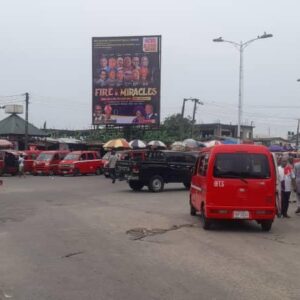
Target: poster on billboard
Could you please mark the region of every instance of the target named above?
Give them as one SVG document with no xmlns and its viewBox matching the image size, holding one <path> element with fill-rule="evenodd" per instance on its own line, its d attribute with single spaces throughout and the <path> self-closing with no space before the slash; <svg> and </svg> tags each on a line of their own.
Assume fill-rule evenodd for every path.
<svg viewBox="0 0 300 300">
<path fill-rule="evenodd" d="M 158 125 L 160 121 L 160 91 L 161 69 L 161 36 L 133 36 L 129 37 L 92 37 L 92 76 L 93 82 L 92 87 L 93 91 L 92 108 L 92 120 L 93 125 L 104 125 L 109 124 L 118 126 L 123 125 Z"/>
</svg>

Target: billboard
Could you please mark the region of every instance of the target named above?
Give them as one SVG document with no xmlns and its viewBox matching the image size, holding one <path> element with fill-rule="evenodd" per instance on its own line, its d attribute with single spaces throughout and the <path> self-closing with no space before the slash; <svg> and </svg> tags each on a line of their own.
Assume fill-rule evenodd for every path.
<svg viewBox="0 0 300 300">
<path fill-rule="evenodd" d="M 93 91 L 92 108 L 92 123 L 95 125 L 113 124 L 117 126 L 122 125 L 158 125 L 160 121 L 160 91 L 161 69 L 161 36 L 133 36 L 129 37 L 96 37 L 92 38 L 92 76 L 93 82 L 92 87 Z"/>
</svg>

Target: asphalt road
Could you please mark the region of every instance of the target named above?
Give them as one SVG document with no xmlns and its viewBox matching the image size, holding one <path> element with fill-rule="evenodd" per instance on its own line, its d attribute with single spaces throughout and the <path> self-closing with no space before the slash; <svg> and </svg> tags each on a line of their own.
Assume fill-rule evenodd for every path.
<svg viewBox="0 0 300 300">
<path fill-rule="evenodd" d="M 135 193 L 130 191 L 125 183 L 118 182 L 114 185 L 102 176 L 64 177 L 29 177 L 23 178 L 3 178 L 4 184 L 0 189 L 0 299 L 46 300 L 155 299 L 283 299 L 300 299 L 300 216 L 294 215 L 295 205 L 290 208 L 291 219 L 277 219 L 270 233 L 261 232 L 260 227 L 254 223 L 219 223 L 210 231 L 204 231 L 200 226 L 199 217 L 189 216 L 188 193 L 179 185 L 168 185 L 164 193 L 156 194 L 145 191 Z"/>
</svg>

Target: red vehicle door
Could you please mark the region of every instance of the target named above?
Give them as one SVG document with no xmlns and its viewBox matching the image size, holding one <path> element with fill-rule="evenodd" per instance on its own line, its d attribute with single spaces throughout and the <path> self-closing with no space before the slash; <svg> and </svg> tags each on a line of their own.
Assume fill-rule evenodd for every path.
<svg viewBox="0 0 300 300">
<path fill-rule="evenodd" d="M 207 190 L 207 172 L 209 157 L 209 152 L 203 152 L 199 157 L 196 164 L 196 168 L 193 177 L 192 175 L 191 193 L 192 191 L 191 197 L 192 205 L 198 210 L 196 211 L 201 211 L 201 205 L 205 202 Z"/>
</svg>

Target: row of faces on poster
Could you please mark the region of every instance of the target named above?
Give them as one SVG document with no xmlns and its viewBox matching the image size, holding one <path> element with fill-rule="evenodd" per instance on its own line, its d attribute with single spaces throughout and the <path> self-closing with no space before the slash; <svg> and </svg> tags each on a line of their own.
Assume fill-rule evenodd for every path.
<svg viewBox="0 0 300 300">
<path fill-rule="evenodd" d="M 134 86 L 148 86 L 152 79 L 150 75 L 149 60 L 148 56 L 143 55 L 141 56 L 131 56 L 127 56 L 109 57 L 100 57 L 99 62 L 96 68 L 96 76 L 94 79 L 94 85 L 101 87 L 119 87 L 123 86 L 127 87 Z"/>
<path fill-rule="evenodd" d="M 113 115 L 113 109 L 110 104 L 106 104 L 103 109 L 102 105 L 97 104 L 94 108 L 93 120 L 93 124 L 118 123 L 144 124 L 154 124 L 158 122 L 158 115 L 154 112 L 152 104 L 138 105 L 140 106 L 135 107 L 134 112 L 134 116 L 130 116 L 122 120 L 121 116 Z M 118 118 L 121 122 L 116 122 Z"/>
</svg>

